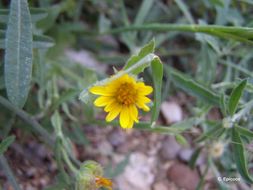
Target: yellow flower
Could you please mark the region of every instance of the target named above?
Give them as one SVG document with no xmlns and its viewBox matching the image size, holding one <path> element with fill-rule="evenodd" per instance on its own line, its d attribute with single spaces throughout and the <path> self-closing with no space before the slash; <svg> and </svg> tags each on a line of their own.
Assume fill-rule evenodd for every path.
<svg viewBox="0 0 253 190">
<path fill-rule="evenodd" d="M 139 122 L 138 117 L 138 111 L 137 107 L 145 111 L 149 111 L 150 109 L 146 104 L 152 101 L 146 96 L 150 94 L 153 90 L 152 86 L 148 86 L 141 82 L 136 81 L 132 76 L 126 74 L 102 86 L 96 86 L 92 87 L 89 91 L 94 94 L 101 96 L 94 101 L 94 105 L 98 107 L 104 107 L 104 111 L 108 113 L 106 117 L 106 121 L 109 122 L 115 119 L 119 115 L 120 124 L 122 128 L 132 128 L 135 121 L 137 123 Z"/>
<path fill-rule="evenodd" d="M 103 187 L 109 190 L 112 190 L 112 181 L 108 179 L 103 177 L 97 176 L 95 180 L 96 183 L 96 187 L 99 188 Z"/>
</svg>

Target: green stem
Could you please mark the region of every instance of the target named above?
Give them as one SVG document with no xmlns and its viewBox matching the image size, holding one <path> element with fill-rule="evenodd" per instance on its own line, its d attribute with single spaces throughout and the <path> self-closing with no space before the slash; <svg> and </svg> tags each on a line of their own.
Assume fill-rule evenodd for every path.
<svg viewBox="0 0 253 190">
<path fill-rule="evenodd" d="M 1 167 L 3 170 L 5 174 L 8 179 L 8 180 L 12 185 L 15 190 L 21 190 L 18 184 L 12 171 L 6 159 L 2 154 L 0 157 L 0 163 Z"/>
<path fill-rule="evenodd" d="M 63 147 L 61 149 L 63 157 L 64 160 L 71 171 L 75 174 L 79 173 L 78 172 L 78 171 L 75 167 L 70 160 L 68 155 Z"/>
<path fill-rule="evenodd" d="M 199 25 L 193 24 L 189 25 L 173 24 L 168 24 L 152 23 L 154 24 L 136 25 L 128 26 L 115 29 L 106 32 L 102 34 L 115 34 L 130 31 L 134 31 L 138 30 L 163 32 L 174 31 L 188 32 L 192 32 L 196 33 L 197 32 L 204 33 L 208 34 L 227 39 L 232 39 L 248 43 L 253 44 L 253 42 L 249 40 L 248 40 L 252 34 L 252 28 L 246 27 L 235 27 L 229 26 L 209 25 Z M 243 36 L 239 36 L 240 32 L 246 34 Z"/>
<path fill-rule="evenodd" d="M 204 181 L 205 183 L 204 179 L 207 174 L 207 173 L 209 169 L 210 163 L 210 161 L 209 158 L 205 169 L 203 174 L 202 175 L 200 180 L 196 188 L 196 190 L 202 190 L 204 185 Z"/>
<path fill-rule="evenodd" d="M 166 134 L 170 134 L 174 135 L 182 132 L 186 130 L 187 130 L 187 126 L 186 128 L 183 127 L 179 127 L 180 123 L 175 124 L 170 126 L 156 125 L 151 127 L 151 126 L 150 122 L 138 122 L 140 123 L 135 123 L 134 128 L 146 131 L 161 133 Z M 92 123 L 101 126 L 106 126 L 110 125 L 115 126 L 119 126 L 119 122 L 117 121 L 113 121 L 109 123 L 105 121 L 101 120 L 92 120 L 88 122 L 90 123 L 88 124 Z M 194 120 L 194 124 L 196 124 L 200 121 L 195 118 L 191 118 L 186 121 L 182 121 L 181 124 L 184 122 L 189 122 L 193 123 L 193 119 Z"/>
<path fill-rule="evenodd" d="M 31 125 L 36 132 L 41 135 L 46 143 L 51 145 L 54 144 L 55 139 L 39 124 L 36 120 L 24 111 L 16 107 L 7 100 L 4 97 L 0 96 L 0 104 L 1 104 L 5 107 L 13 112 L 19 116 L 22 120 Z"/>
</svg>

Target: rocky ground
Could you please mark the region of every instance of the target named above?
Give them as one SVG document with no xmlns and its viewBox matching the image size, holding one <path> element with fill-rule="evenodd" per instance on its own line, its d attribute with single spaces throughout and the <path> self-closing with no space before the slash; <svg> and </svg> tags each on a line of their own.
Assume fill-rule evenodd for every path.
<svg viewBox="0 0 253 190">
<path fill-rule="evenodd" d="M 200 173 L 202 173 L 205 167 L 206 159 L 205 154 L 202 154 L 197 161 L 197 168 L 193 170 L 189 168 L 187 164 L 194 150 L 194 146 L 191 139 L 199 132 L 196 128 L 184 134 L 189 144 L 183 146 L 178 143 L 173 136 L 164 135 L 140 131 L 135 129 L 128 131 L 123 130 L 118 127 L 113 127 L 83 126 L 83 130 L 91 145 L 85 147 L 73 144 L 75 155 L 79 160 L 83 161 L 89 159 L 96 160 L 104 166 L 106 171 L 109 164 L 113 169 L 110 171 L 118 170 L 117 168 L 121 163 L 125 163 L 119 171 L 117 176 L 113 178 L 114 186 L 114 190 L 175 190 L 179 189 L 192 190 L 196 188 L 200 178 Z M 14 143 L 7 152 L 6 156 L 18 179 L 23 189 L 30 190 L 42 189 L 49 185 L 54 183 L 54 179 L 57 167 L 53 157 L 52 151 L 43 145 L 37 140 L 31 137 L 25 138 L 16 131 L 17 138 L 23 138 L 22 145 Z M 169 123 L 181 121 L 185 116 L 180 101 L 173 100 L 162 103 L 162 113 L 161 122 Z M 207 175 L 205 183 L 205 189 L 217 189 L 216 185 L 216 180 L 212 173 Z M 0 179 L 4 189 L 8 190 L 12 189 L 6 180 L 5 175 L 0 172 Z M 168 114 L 172 109 L 174 114 Z"/>
</svg>

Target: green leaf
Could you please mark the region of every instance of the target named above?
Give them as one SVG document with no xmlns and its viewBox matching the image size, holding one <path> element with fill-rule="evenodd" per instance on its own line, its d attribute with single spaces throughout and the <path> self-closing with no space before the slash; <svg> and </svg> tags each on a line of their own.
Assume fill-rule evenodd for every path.
<svg viewBox="0 0 253 190">
<path fill-rule="evenodd" d="M 10 136 L 6 138 L 0 143 L 0 156 L 4 153 L 13 142 L 15 140 L 15 136 Z"/>
<path fill-rule="evenodd" d="M 90 143 L 86 135 L 83 130 L 82 130 L 80 126 L 76 125 L 72 124 L 74 125 L 71 125 L 71 132 L 67 131 L 69 132 L 66 133 L 71 140 L 73 142 L 79 145 L 90 145 Z"/>
<path fill-rule="evenodd" d="M 160 57 L 156 57 L 152 60 L 151 64 L 152 72 L 153 81 L 154 85 L 154 104 L 152 112 L 151 123 L 152 123 L 158 119 L 160 109 L 161 101 L 162 82 L 163 76 L 163 65 L 159 58 Z"/>
<path fill-rule="evenodd" d="M 9 164 L 5 157 L 3 155 L 1 156 L 0 157 L 0 165 L 1 169 L 7 178 L 9 183 L 10 183 L 13 188 L 13 189 L 17 190 L 21 190 L 22 189 L 18 186 L 20 185 L 18 184 L 13 172 L 9 165 Z"/>
<path fill-rule="evenodd" d="M 112 164 L 109 164 L 104 170 L 105 176 L 109 178 L 114 178 L 118 176 L 119 175 L 124 172 L 125 169 L 129 162 L 130 155 L 129 154 L 125 156 L 124 160 L 123 160 L 117 164 L 115 168 L 112 167 Z"/>
<path fill-rule="evenodd" d="M 233 90 L 230 96 L 228 104 L 228 110 L 230 115 L 232 116 L 235 112 L 237 108 L 239 101 L 242 95 L 244 89 L 247 83 L 247 79 L 244 80 L 237 85 Z"/>
<path fill-rule="evenodd" d="M 236 126 L 236 129 L 241 136 L 245 136 L 251 138 L 252 140 L 253 136 L 253 132 L 246 128 L 240 127 L 241 126 Z"/>
<path fill-rule="evenodd" d="M 220 107 L 223 114 L 224 115 L 228 114 L 227 113 L 226 102 L 226 98 L 224 93 L 221 94 L 220 103 Z"/>
<path fill-rule="evenodd" d="M 32 72 L 32 28 L 31 19 L 28 7 L 28 4 L 26 0 L 12 0 L 11 2 L 9 19 L 8 22 L 8 26 L 6 34 L 6 40 L 5 65 L 5 81 L 7 93 L 9 100 L 15 105 L 19 107 L 23 107 L 26 101 L 30 87 L 30 84 Z"/>
<path fill-rule="evenodd" d="M 54 46 L 55 43 L 53 39 L 50 37 L 42 35 L 33 35 L 33 48 L 42 49 L 49 48 L 53 46 Z M 0 49 L 5 49 L 5 33 L 4 31 L 0 31 Z"/>
<path fill-rule="evenodd" d="M 194 23 L 194 18 L 192 16 L 186 3 L 185 4 L 183 0 L 175 0 L 175 2 L 180 9 L 183 13 L 186 18 L 190 24 L 194 24 L 195 22 Z"/>
<path fill-rule="evenodd" d="M 54 46 L 55 42 L 53 41 L 55 40 L 50 37 L 42 35 L 34 35 L 33 38 L 33 48 L 42 49 L 49 48 L 53 46 Z"/>
<path fill-rule="evenodd" d="M 31 20 L 31 21 L 35 23 L 36 22 L 45 18 L 48 14 L 47 9 L 39 8 L 30 8 Z M 10 11 L 7 9 L 0 9 L 0 22 L 3 23 L 7 23 L 8 19 L 8 16 Z"/>
<path fill-rule="evenodd" d="M 155 46 L 155 42 L 156 41 L 152 40 L 139 51 L 138 55 L 134 55 L 131 57 L 130 58 L 127 62 L 123 69 L 125 70 L 129 68 L 138 62 L 142 59 L 149 54 L 153 53 L 154 51 Z M 132 73 L 137 75 L 138 74 L 144 70 L 147 66 L 148 65 L 144 65 L 140 67 L 139 67 L 131 72 Z"/>
<path fill-rule="evenodd" d="M 152 8 L 152 4 L 153 5 L 155 1 L 153 0 L 142 0 L 142 3 L 139 10 L 138 9 L 138 13 L 136 17 L 135 18 L 134 23 L 135 25 L 144 23 L 145 19 L 149 13 L 149 12 Z"/>
<path fill-rule="evenodd" d="M 177 71 L 171 67 L 166 67 L 169 75 L 172 79 L 173 81 L 176 85 L 177 86 L 190 94 L 198 98 L 204 102 L 212 105 L 216 105 L 219 106 L 220 102 L 220 97 L 217 92 L 212 92 L 210 89 L 195 81 L 191 78 L 190 77 L 183 74 L 178 71 Z"/>
<path fill-rule="evenodd" d="M 196 139 L 196 142 L 201 142 L 207 139 L 208 139 L 218 136 L 219 134 L 224 132 L 225 130 L 225 128 L 224 128 L 219 125 L 218 125 L 214 127 L 203 134 Z"/>
<path fill-rule="evenodd" d="M 197 148 L 193 153 L 191 156 L 189 163 L 190 168 L 193 169 L 195 168 L 196 162 L 200 154 L 201 150 L 201 148 Z"/>
<path fill-rule="evenodd" d="M 55 101 L 50 109 L 50 111 L 54 111 L 55 110 L 62 104 L 68 101 L 72 100 L 79 94 L 79 90 L 71 89 L 68 90 L 61 94 L 60 98 Z"/>
<path fill-rule="evenodd" d="M 185 137 L 180 134 L 176 134 L 178 135 L 175 135 L 175 138 L 178 143 L 184 146 L 187 146 L 188 144 L 188 142 L 185 138 Z"/>
<path fill-rule="evenodd" d="M 46 31 L 52 28 L 55 24 L 55 22 L 57 18 L 61 12 L 64 8 L 64 5 L 66 1 L 62 1 L 61 3 L 55 4 L 47 8 L 47 13 L 48 13 L 47 17 L 41 20 L 37 23 L 37 26 L 38 28 L 44 30 L 42 31 Z"/>
<path fill-rule="evenodd" d="M 5 88 L 4 77 L 5 76 L 0 76 L 0 90 L 4 89 Z"/>
<path fill-rule="evenodd" d="M 215 79 L 216 73 L 216 69 L 217 61 L 218 57 L 216 52 L 206 43 L 208 42 L 201 42 L 201 50 L 199 54 L 198 69 L 197 68 L 196 79 L 201 82 L 202 82 L 207 85 L 208 85 L 212 84 Z M 201 34 L 204 35 L 206 34 Z M 207 71 L 209 72 L 206 72 Z"/>
<path fill-rule="evenodd" d="M 110 29 L 111 25 L 111 20 L 109 20 L 109 19 L 105 17 L 105 15 L 101 13 L 99 16 L 98 27 L 99 32 L 102 33 Z"/>
<path fill-rule="evenodd" d="M 70 179 L 68 175 L 65 170 L 64 165 L 64 163 L 62 159 L 62 155 L 61 151 L 63 144 L 62 139 L 60 137 L 56 137 L 56 139 L 54 147 L 54 155 L 56 159 L 55 158 L 57 166 L 57 167 L 59 170 L 59 175 L 61 175 L 61 176 L 64 180 L 64 186 L 69 183 Z M 61 182 L 57 180 L 58 184 L 59 183 Z"/>
<path fill-rule="evenodd" d="M 240 174 L 246 182 L 251 184 L 253 183 L 253 179 L 251 177 L 248 172 L 248 168 L 245 157 L 245 151 L 242 140 L 241 139 L 240 135 L 235 127 L 234 129 L 233 127 L 232 132 L 233 150 L 234 157 L 236 164 L 238 170 Z"/>
<path fill-rule="evenodd" d="M 61 119 L 60 115 L 58 111 L 55 111 L 55 112 L 51 118 L 51 122 L 55 130 L 56 136 L 62 138 L 63 136 L 61 127 L 62 125 L 62 117 Z"/>
</svg>

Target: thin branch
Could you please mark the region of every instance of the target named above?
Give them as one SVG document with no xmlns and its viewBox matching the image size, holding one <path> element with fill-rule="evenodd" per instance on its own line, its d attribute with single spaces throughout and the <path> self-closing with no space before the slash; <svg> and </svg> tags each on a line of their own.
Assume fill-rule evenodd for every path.
<svg viewBox="0 0 253 190">
<path fill-rule="evenodd" d="M 24 111 L 18 108 L 12 104 L 6 99 L 4 97 L 0 96 L 0 104 L 1 104 L 8 109 L 13 112 L 17 114 L 22 120 L 31 125 L 36 133 L 37 133 L 42 136 L 44 141 L 48 144 L 53 145 L 55 141 L 55 140 L 36 120 L 27 113 Z"/>
</svg>

